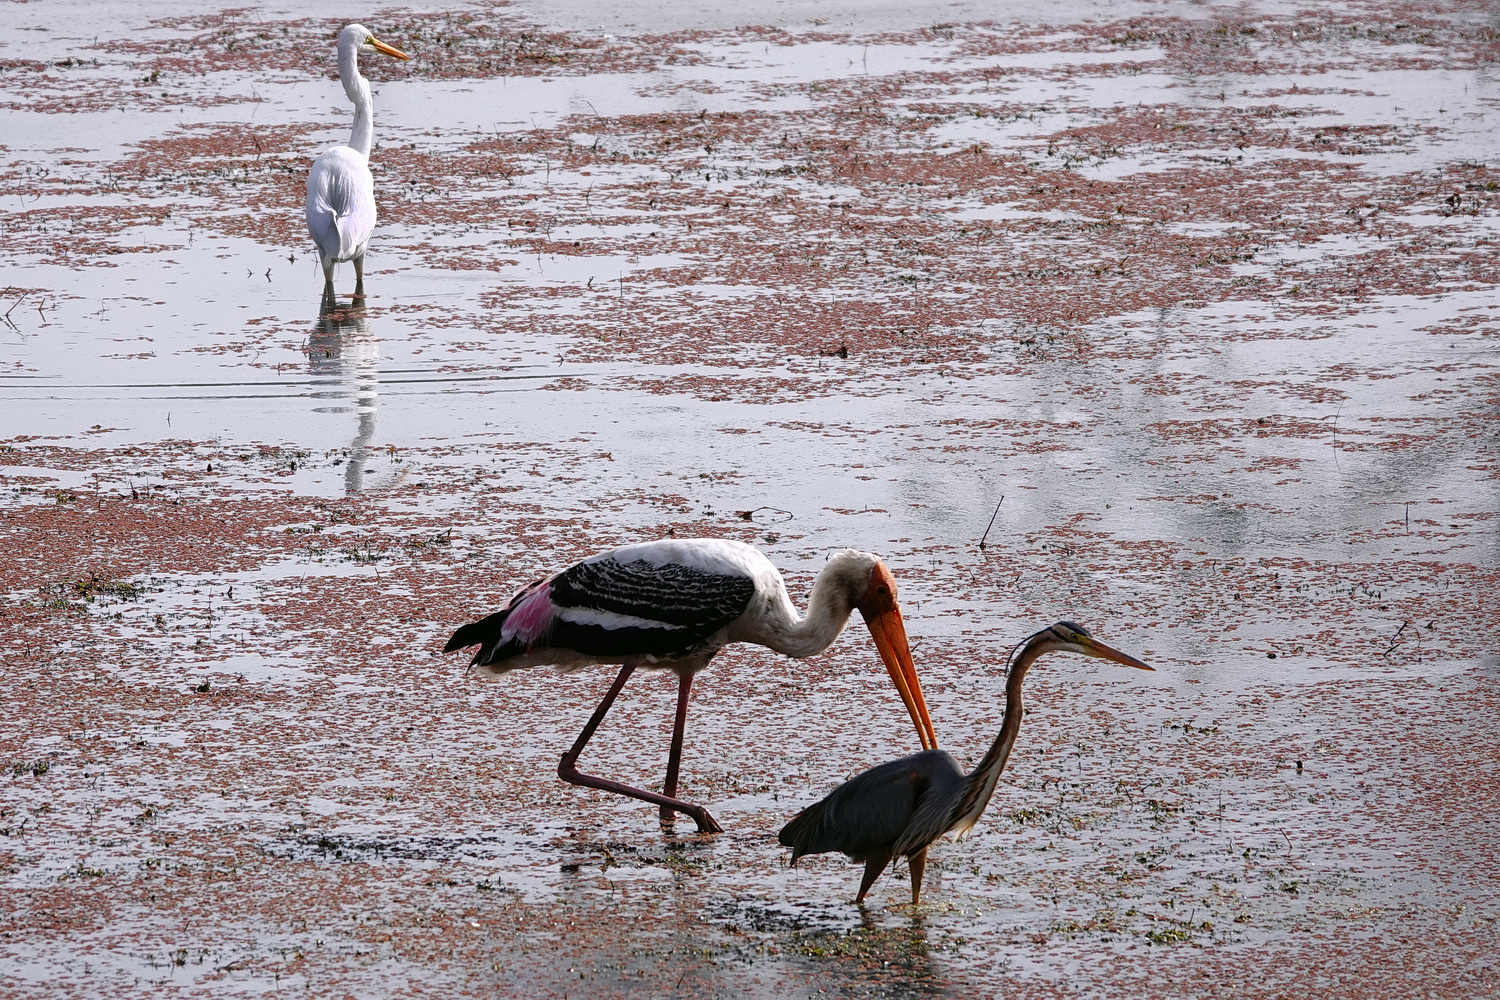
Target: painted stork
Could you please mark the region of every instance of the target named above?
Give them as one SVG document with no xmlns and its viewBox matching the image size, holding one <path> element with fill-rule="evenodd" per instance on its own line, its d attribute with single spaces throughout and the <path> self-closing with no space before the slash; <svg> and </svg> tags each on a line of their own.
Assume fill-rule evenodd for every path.
<svg viewBox="0 0 1500 1000">
<path fill-rule="evenodd" d="M 780 574 L 763 554 L 749 545 L 729 539 L 672 539 L 629 545 L 601 553 L 521 590 L 504 610 L 456 629 L 444 652 L 479 645 L 470 663 L 496 674 L 544 664 L 566 672 L 595 664 L 621 664 L 615 680 L 557 770 L 568 783 L 607 790 L 658 804 L 664 822 L 676 811 L 693 818 L 700 832 L 718 832 L 722 829 L 705 808 L 675 797 L 691 681 L 724 645 L 750 641 L 795 658 L 814 656 L 836 640 L 854 609 L 860 610 L 890 675 L 911 716 L 923 749 L 936 749 L 936 740 L 911 655 L 891 573 L 876 555 L 848 548 L 832 556 L 815 579 L 805 618 L 796 612 Z M 637 668 L 672 670 L 680 678 L 675 723 L 662 795 L 577 771 L 576 761 L 628 679 Z"/>
<path fill-rule="evenodd" d="M 966 776 L 954 758 L 945 751 L 930 749 L 873 767 L 844 783 L 820 801 L 804 809 L 779 832 L 779 843 L 792 848 L 792 866 L 805 855 L 839 850 L 866 867 L 855 904 L 862 904 L 870 887 L 894 857 L 905 855 L 909 863 L 913 905 L 918 905 L 928 847 L 948 832 L 955 831 L 959 840 L 968 834 L 987 806 L 1019 732 L 1023 714 L 1021 684 L 1029 667 L 1041 656 L 1052 651 L 1072 652 L 1150 671 L 1152 667 L 1093 638 L 1081 625 L 1063 620 L 1026 639 L 1007 674 L 1005 710 L 1001 728 L 987 754 L 973 772 Z"/>
</svg>

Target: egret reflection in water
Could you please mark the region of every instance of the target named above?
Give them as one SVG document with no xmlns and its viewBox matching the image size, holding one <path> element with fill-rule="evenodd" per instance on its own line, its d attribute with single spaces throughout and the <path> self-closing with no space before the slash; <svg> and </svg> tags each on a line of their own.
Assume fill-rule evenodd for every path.
<svg viewBox="0 0 1500 1000">
<path fill-rule="evenodd" d="M 352 400 L 352 405 L 317 406 L 313 412 L 328 414 L 355 413 L 357 418 L 356 432 L 346 456 L 345 473 L 346 492 L 353 493 L 363 488 L 370 446 L 375 434 L 378 397 L 379 340 L 370 334 L 366 313 L 362 307 L 344 306 L 326 296 L 321 301 L 318 320 L 309 341 L 309 367 L 315 399 Z"/>
</svg>

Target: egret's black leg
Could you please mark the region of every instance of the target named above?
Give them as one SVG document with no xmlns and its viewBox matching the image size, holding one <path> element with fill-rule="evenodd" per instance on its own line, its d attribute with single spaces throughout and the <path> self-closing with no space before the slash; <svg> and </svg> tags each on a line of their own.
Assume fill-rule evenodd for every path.
<svg viewBox="0 0 1500 1000">
<path fill-rule="evenodd" d="M 855 903 L 863 903 L 866 895 L 870 888 L 889 863 L 892 856 L 890 849 L 886 848 L 871 854 L 867 857 L 864 874 Z"/>
<path fill-rule="evenodd" d="M 918 851 L 908 856 L 912 890 L 912 906 L 919 905 L 921 889 L 927 856 L 928 848 L 924 846 Z"/>
<path fill-rule="evenodd" d="M 679 688 L 673 735 L 663 790 L 663 794 L 670 798 L 676 798 L 686 717 L 693 675 L 685 672 L 679 679 Z M 670 823 L 675 815 L 675 810 L 664 805 L 660 809 L 660 818 L 663 823 Z"/>
<path fill-rule="evenodd" d="M 365 297 L 365 293 L 363 283 L 363 276 L 364 254 L 362 253 L 353 258 L 353 262 L 356 275 L 356 284 L 354 294 L 355 300 L 361 300 Z"/>
<path fill-rule="evenodd" d="M 668 807 L 691 817 L 697 824 L 699 832 L 721 832 L 721 828 L 706 809 L 674 798 L 579 772 L 576 767 L 577 759 L 598 727 L 622 688 L 635 669 L 635 665 L 624 665 L 615 680 L 570 750 L 562 756 L 558 769 L 559 778 L 572 784 L 609 791 Z"/>
</svg>

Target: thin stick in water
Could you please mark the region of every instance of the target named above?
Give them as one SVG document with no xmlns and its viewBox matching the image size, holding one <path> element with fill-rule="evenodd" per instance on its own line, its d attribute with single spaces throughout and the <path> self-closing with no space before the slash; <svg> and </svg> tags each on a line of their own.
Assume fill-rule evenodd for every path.
<svg viewBox="0 0 1500 1000">
<path fill-rule="evenodd" d="M 989 523 L 979 543 L 979 548 L 982 552 L 985 549 L 987 536 L 989 531 L 992 527 L 1004 498 L 1003 494 L 997 505 Z"/>
</svg>

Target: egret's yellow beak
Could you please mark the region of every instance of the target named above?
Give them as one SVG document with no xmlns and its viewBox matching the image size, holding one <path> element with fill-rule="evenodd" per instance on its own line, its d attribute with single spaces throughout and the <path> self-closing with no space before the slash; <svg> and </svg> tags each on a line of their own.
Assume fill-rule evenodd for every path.
<svg viewBox="0 0 1500 1000">
<path fill-rule="evenodd" d="M 379 52 L 386 55 L 398 58 L 402 60 L 410 60 L 411 56 L 392 46 L 377 39 L 372 36 L 368 43 Z"/>
</svg>

